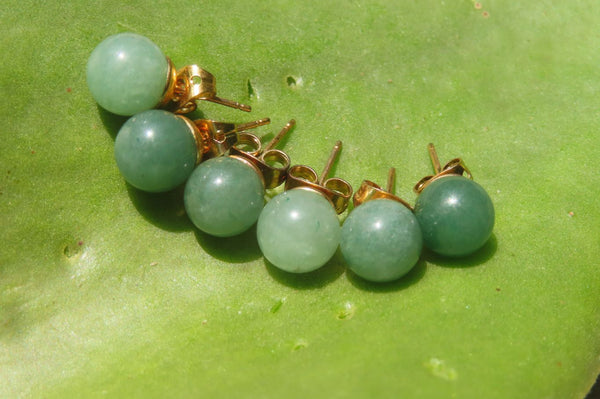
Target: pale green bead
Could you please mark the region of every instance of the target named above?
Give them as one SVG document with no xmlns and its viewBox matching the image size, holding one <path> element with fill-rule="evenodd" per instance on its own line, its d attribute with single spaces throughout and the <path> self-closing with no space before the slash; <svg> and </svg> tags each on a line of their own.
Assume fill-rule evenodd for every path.
<svg viewBox="0 0 600 399">
<path fill-rule="evenodd" d="M 112 113 L 129 116 L 155 107 L 160 102 L 164 92 L 168 78 L 168 62 L 160 48 L 147 38 L 138 34 L 128 33 L 123 33 L 110 36 L 100 43 L 91 54 L 87 64 L 87 82 L 90 92 L 99 105 Z"/>
<path fill-rule="evenodd" d="M 264 187 L 262 181 L 256 171 L 245 163 L 237 159 L 229 157 L 221 157 L 206 160 L 196 168 L 186 183 L 184 198 L 186 212 L 194 224 L 201 230 L 212 235 L 222 237 L 229 237 L 242 233 L 251 227 L 257 220 L 264 206 Z"/>
<path fill-rule="evenodd" d="M 301 189 L 294 189 L 278 195 L 268 202 L 260 215 L 257 226 L 258 243 L 264 255 L 273 265 L 288 272 L 299 273 L 309 272 L 323 266 L 335 253 L 339 244 L 341 233 L 339 221 L 331 203 L 321 195 L 313 191 Z"/>
<path fill-rule="evenodd" d="M 353 210 L 345 221 L 342 230 L 340 248 L 348 266 L 354 273 L 367 280 L 377 282 L 383 282 L 395 280 L 409 272 L 418 261 L 422 248 L 422 234 L 418 223 L 412 212 L 399 202 L 387 199 L 378 199 L 366 202 Z"/>
<path fill-rule="evenodd" d="M 491 236 L 494 224 L 495 214 L 492 202 L 486 191 L 478 184 L 472 180 L 461 176 L 446 176 L 432 182 L 424 189 L 417 199 L 415 206 L 415 215 L 421 227 L 425 246 L 437 253 L 448 256 L 463 256 L 471 254 L 484 245 Z"/>
<path fill-rule="evenodd" d="M 115 158 L 119 169 L 127 182 L 139 189 L 150 192 L 161 192 L 168 191 L 185 182 L 194 169 L 197 156 L 197 146 L 191 129 L 186 122 L 183 117 L 161 110 L 148 110 L 134 116 L 127 120 L 120 130 L 115 140 Z"/>
</svg>

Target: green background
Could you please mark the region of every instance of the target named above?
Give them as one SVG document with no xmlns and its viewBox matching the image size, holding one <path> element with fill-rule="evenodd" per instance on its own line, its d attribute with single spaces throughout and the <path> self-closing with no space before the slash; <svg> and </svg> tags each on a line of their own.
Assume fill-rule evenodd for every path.
<svg viewBox="0 0 600 399">
<path fill-rule="evenodd" d="M 599 245 L 598 164 L 600 4 L 596 1 L 565 2 L 453 1 L 257 1 L 115 1 L 75 2 L 7 0 L 2 7 L 1 69 L 0 226 L 0 397 L 261 397 L 582 398 L 600 370 Z M 425 145 L 435 142 L 442 162 L 461 156 L 497 207 L 494 235 L 482 251 L 466 259 L 448 260 L 426 253 L 408 277 L 388 285 L 370 285 L 346 272 L 339 252 L 323 269 L 300 277 L 279 272 L 262 259 L 253 230 L 235 239 L 216 239 L 197 232 L 185 216 L 180 192 L 150 196 L 126 187 L 113 160 L 113 140 L 123 119 L 99 110 L 85 86 L 85 65 L 90 52 L 104 37 L 124 30 L 147 35 L 179 66 L 196 63 L 217 76 L 219 96 L 253 105 L 252 115 L 203 101 L 195 116 L 237 122 L 271 116 L 272 124 L 256 132 L 271 137 L 292 117 L 299 123 L 283 144 L 292 161 L 321 168 L 333 143 L 340 138 L 345 146 L 333 171 L 357 188 L 365 177 L 384 184 L 389 166 L 398 170 L 396 194 L 414 203 L 413 183 L 432 171 Z"/>
</svg>

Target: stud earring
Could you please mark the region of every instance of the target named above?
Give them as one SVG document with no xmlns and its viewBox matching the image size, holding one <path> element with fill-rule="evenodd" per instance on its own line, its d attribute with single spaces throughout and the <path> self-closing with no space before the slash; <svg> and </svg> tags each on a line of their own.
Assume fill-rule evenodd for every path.
<svg viewBox="0 0 600 399">
<path fill-rule="evenodd" d="M 290 163 L 289 157 L 282 151 L 273 149 L 281 139 L 294 125 L 296 121 L 292 119 L 286 125 L 262 150 L 260 138 L 250 133 L 239 133 L 237 143 L 229 151 L 229 156 L 209 159 L 198 166 L 187 181 L 184 194 L 184 201 L 187 214 L 194 224 L 201 230 L 211 235 L 221 237 L 229 237 L 240 234 L 250 228 L 257 220 L 264 206 L 265 189 L 276 188 L 284 182 Z M 244 151 L 242 147 L 250 148 Z"/>
<path fill-rule="evenodd" d="M 341 231 L 337 215 L 344 211 L 352 194 L 352 187 L 344 180 L 337 178 L 327 178 L 331 167 L 341 148 L 341 142 L 337 141 L 320 178 L 312 168 L 302 165 L 293 166 L 289 169 L 284 192 L 271 199 L 264 208 L 257 223 L 257 236 L 259 245 L 264 255 L 273 265 L 288 272 L 301 273 L 313 271 L 324 265 L 334 254 L 339 244 Z"/>
<path fill-rule="evenodd" d="M 87 64 L 87 84 L 94 99 L 106 110 L 119 115 L 130 116 L 152 108 L 162 108 L 178 113 L 188 113 L 196 109 L 196 100 L 206 100 L 250 112 L 250 106 L 217 97 L 216 92 L 216 82 L 214 76 L 196 65 L 192 65 L 176 70 L 169 58 L 165 56 L 158 46 L 146 37 L 132 33 L 120 33 L 108 37 L 93 50 Z"/>
<path fill-rule="evenodd" d="M 185 182 L 196 166 L 204 158 L 209 158 L 221 155 L 237 142 L 239 132 L 270 123 L 269 118 L 238 125 L 202 119 L 193 121 L 183 116 L 160 110 L 148 110 L 133 116 L 126 121 L 116 135 L 114 152 L 117 165 L 122 175 L 129 184 L 141 190 L 151 192 L 163 192 L 168 191 Z"/>
<path fill-rule="evenodd" d="M 343 224 L 340 247 L 343 256 L 350 270 L 364 279 L 375 282 L 386 282 L 396 280 L 410 271 L 418 261 L 422 248 L 422 237 L 421 230 L 409 204 L 400 198 L 392 194 L 395 175 L 395 169 L 391 168 L 388 175 L 387 191 L 371 181 L 365 180 L 353 197 L 354 210 L 349 215 Z"/>
<path fill-rule="evenodd" d="M 429 144 L 428 149 L 436 174 L 422 179 L 415 185 L 414 189 L 419 195 L 416 202 L 414 212 L 422 230 L 424 245 L 431 250 L 442 255 L 458 257 L 471 254 L 484 245 L 491 236 L 495 217 L 493 204 L 487 192 L 478 184 L 472 180 L 472 175 L 460 158 L 453 159 L 442 168 L 433 144 Z"/>
</svg>

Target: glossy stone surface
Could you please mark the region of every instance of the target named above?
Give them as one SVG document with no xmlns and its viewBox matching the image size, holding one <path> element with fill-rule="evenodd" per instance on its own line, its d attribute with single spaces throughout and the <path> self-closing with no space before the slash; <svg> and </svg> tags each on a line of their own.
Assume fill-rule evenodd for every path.
<svg viewBox="0 0 600 399">
<path fill-rule="evenodd" d="M 341 233 L 339 221 L 331 203 L 321 195 L 313 191 L 301 189 L 292 189 L 276 196 L 265 206 L 258 220 L 257 229 L 258 243 L 265 257 L 274 265 L 283 270 L 294 273 L 301 273 L 313 271 L 324 265 L 335 253 L 339 244 Z"/>
<path fill-rule="evenodd" d="M 395 280 L 409 272 L 418 261 L 422 247 L 422 236 L 420 227 L 413 213 L 407 208 L 396 201 L 385 199 L 379 199 L 366 202 L 353 210 L 343 224 L 340 247 L 348 267 L 359 276 L 367 280 L 377 282 L 383 282 Z"/>
<path fill-rule="evenodd" d="M 115 140 L 114 152 L 118 167 L 127 182 L 139 189 L 150 192 L 161 192 L 168 191 L 185 182 L 194 169 L 196 163 L 197 149 L 195 140 L 192 131 L 183 118 L 162 110 L 149 110 L 134 116 L 127 120 L 120 130 Z"/>
<path fill-rule="evenodd" d="M 129 116 L 155 107 L 160 101 L 163 95 L 167 81 L 168 73 L 168 62 L 160 48 L 147 38 L 143 36 L 131 33 L 123 33 L 110 36 L 100 43 L 93 51 L 89 58 L 87 65 L 87 84 L 92 95 L 99 105 L 112 113 Z"/>
<path fill-rule="evenodd" d="M 424 189 L 417 199 L 415 206 L 415 215 L 421 227 L 425 246 L 437 253 L 448 256 L 464 256 L 472 253 L 484 245 L 491 235 L 495 217 L 493 204 L 488 194 L 478 183 L 461 176 L 447 176 L 434 181 Z"/>
<path fill-rule="evenodd" d="M 201 230 L 212 235 L 222 237 L 229 237 L 242 233 L 251 227 L 257 220 L 264 206 L 264 187 L 262 181 L 253 168 L 238 159 L 227 157 L 220 157 L 207 160 L 199 165 L 194 171 L 186 183 L 184 198 L 186 212 L 194 224 Z"/>
</svg>

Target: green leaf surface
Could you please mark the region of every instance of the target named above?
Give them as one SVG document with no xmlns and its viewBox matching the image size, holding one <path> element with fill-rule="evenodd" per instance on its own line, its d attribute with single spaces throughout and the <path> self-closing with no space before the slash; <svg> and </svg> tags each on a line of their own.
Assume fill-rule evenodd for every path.
<svg viewBox="0 0 600 399">
<path fill-rule="evenodd" d="M 600 9 L 598 2 L 418 1 L 359 0 L 350 2 L 218 1 L 187 2 L 177 1 L 20 2 L 8 0 L 3 3 L 1 139 L 0 154 L 0 397 L 180 397 L 279 398 L 336 397 L 583 398 L 600 370 L 600 209 L 598 202 L 599 119 Z M 334 172 L 357 188 L 364 178 L 384 183 L 389 166 L 398 168 L 396 194 L 414 203 L 413 184 L 432 171 L 425 145 L 435 142 L 443 162 L 460 155 L 495 203 L 497 220 L 492 240 L 470 258 L 449 260 L 426 253 L 410 275 L 393 284 L 371 285 L 346 272 L 340 252 L 323 268 L 306 276 L 280 272 L 262 258 L 253 230 L 235 239 L 215 239 L 195 230 L 184 213 L 180 190 L 162 195 L 143 194 L 124 184 L 113 159 L 113 140 L 123 119 L 98 109 L 85 85 L 85 65 L 90 52 L 107 35 L 125 31 L 140 33 L 155 41 L 178 67 L 195 62 L 217 76 L 219 96 L 252 104 L 252 115 L 205 102 L 194 116 L 241 123 L 269 115 L 273 123 L 258 132 L 271 136 L 292 117 L 299 123 L 284 144 L 293 162 L 321 168 L 335 139 L 345 143 Z"/>
</svg>

